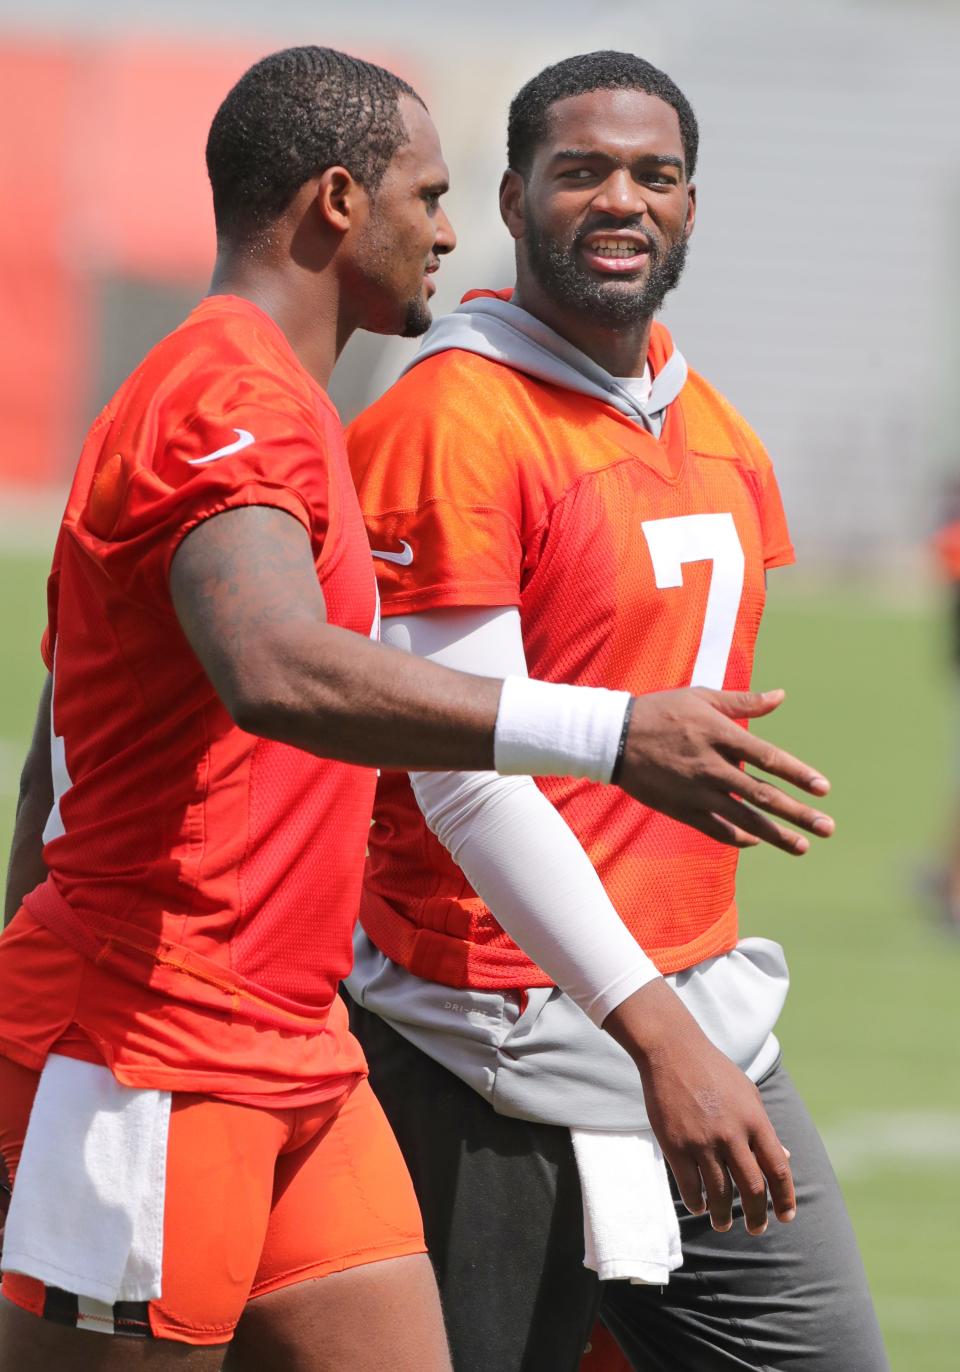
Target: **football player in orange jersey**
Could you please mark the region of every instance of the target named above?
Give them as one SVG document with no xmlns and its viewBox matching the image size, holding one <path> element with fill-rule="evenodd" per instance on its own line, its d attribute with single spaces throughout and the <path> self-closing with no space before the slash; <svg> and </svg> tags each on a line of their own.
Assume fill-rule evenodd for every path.
<svg viewBox="0 0 960 1372">
<path fill-rule="evenodd" d="M 808 766 L 738 730 L 732 719 L 775 709 L 780 694 L 673 692 L 632 702 L 627 693 L 459 675 L 371 644 L 380 623 L 371 561 L 337 418 L 324 390 L 336 358 L 355 327 L 416 334 L 429 323 L 430 276 L 455 239 L 439 204 L 447 179 L 436 133 L 421 100 L 392 73 L 327 49 L 297 48 L 265 58 L 241 79 L 215 116 L 207 148 L 219 243 L 211 295 L 135 370 L 92 427 L 79 462 L 48 581 L 47 680 L 24 776 L 7 889 L 8 926 L 0 942 L 0 1151 L 15 1183 L 4 1244 L 0 1337 L 1 1372 L 121 1368 L 260 1369 L 442 1372 L 449 1367 L 434 1281 L 408 1176 L 373 1095 L 335 987 L 348 966 L 376 766 L 576 773 L 619 784 L 735 844 L 764 839 L 798 853 L 808 841 L 779 820 L 822 834 L 831 822 L 814 808 L 738 775 L 745 760 L 822 795 L 828 787 Z"/>
<path fill-rule="evenodd" d="M 955 691 L 960 667 L 960 478 L 948 482 L 944 495 L 940 522 L 932 541 L 932 550 L 939 575 L 946 588 L 949 618 L 949 644 L 950 666 Z M 953 779 L 954 797 L 951 834 L 947 846 L 942 868 L 922 884 L 932 890 L 943 925 L 951 933 L 960 935 L 960 798 L 955 775 Z M 957 744 L 954 740 L 954 769 Z"/>
<path fill-rule="evenodd" d="M 598 1311 L 634 1368 L 660 1372 L 725 1372 L 749 1367 L 880 1372 L 887 1363 L 854 1237 L 820 1140 L 781 1064 L 774 1028 L 788 987 L 782 949 L 765 939 L 738 939 L 734 852 L 634 800 L 581 779 L 383 773 L 378 790 L 350 991 L 372 1078 L 412 1170 L 438 1275 L 456 1372 L 575 1372 Z M 794 560 L 771 462 L 747 423 L 685 360 L 654 314 L 679 277 L 694 222 L 697 124 L 687 99 L 665 74 L 633 55 L 602 51 L 556 64 L 529 82 L 512 103 L 500 211 L 516 246 L 516 289 L 472 292 L 454 314 L 435 323 L 408 372 L 348 430 L 348 448 L 379 573 L 386 640 L 449 666 L 642 692 L 693 685 L 747 689 L 768 570 Z M 763 1110 L 747 1123 L 741 1089 Z"/>
</svg>

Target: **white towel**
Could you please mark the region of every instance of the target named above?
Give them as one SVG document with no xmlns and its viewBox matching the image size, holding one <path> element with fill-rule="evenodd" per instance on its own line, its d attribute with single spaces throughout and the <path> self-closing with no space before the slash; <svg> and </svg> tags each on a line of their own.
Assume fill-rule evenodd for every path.
<svg viewBox="0 0 960 1372">
<path fill-rule="evenodd" d="M 680 1233 L 662 1152 L 651 1130 L 628 1133 L 605 1132 L 570 1129 L 583 1197 L 585 1266 L 597 1272 L 601 1280 L 629 1280 L 635 1283 L 665 1285 L 671 1272 L 682 1264 Z"/>
<path fill-rule="evenodd" d="M 81 1296 L 108 1303 L 157 1299 L 161 1294 L 166 1163 L 171 1100 L 170 1092 L 128 1088 L 118 1083 L 107 1067 L 50 1054 L 42 1071 L 14 1184 L 3 1244 L 2 1266 Z"/>
</svg>

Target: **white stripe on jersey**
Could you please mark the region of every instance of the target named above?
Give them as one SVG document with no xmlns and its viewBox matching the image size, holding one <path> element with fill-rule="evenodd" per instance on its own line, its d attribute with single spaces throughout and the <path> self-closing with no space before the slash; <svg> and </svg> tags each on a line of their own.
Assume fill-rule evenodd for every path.
<svg viewBox="0 0 960 1372">
<path fill-rule="evenodd" d="M 51 767 L 54 802 L 42 834 L 42 842 L 45 844 L 64 835 L 65 829 L 61 815 L 60 806 L 62 798 L 73 785 L 66 762 L 64 738 L 56 734 L 54 723 L 54 712 L 56 693 L 56 644 L 54 650 L 54 661 L 50 713 Z"/>
</svg>

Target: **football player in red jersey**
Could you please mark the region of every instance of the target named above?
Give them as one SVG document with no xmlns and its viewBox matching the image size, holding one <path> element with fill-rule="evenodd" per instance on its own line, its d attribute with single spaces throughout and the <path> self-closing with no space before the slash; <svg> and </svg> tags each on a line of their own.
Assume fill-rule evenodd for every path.
<svg viewBox="0 0 960 1372">
<path fill-rule="evenodd" d="M 577 777 L 528 781 L 487 775 L 383 774 L 378 790 L 351 992 L 372 1078 L 411 1167 L 440 1284 L 456 1372 L 575 1372 L 598 1310 L 634 1368 L 697 1372 L 764 1366 L 878 1372 L 887 1364 L 852 1230 L 819 1138 L 782 1066 L 774 1029 L 787 989 L 787 967 L 777 944 L 738 937 L 734 850 L 622 794 Z M 512 103 L 500 210 L 516 245 L 516 290 L 475 292 L 428 333 L 414 365 L 348 432 L 348 447 L 379 575 L 387 640 L 450 666 L 643 693 L 688 685 L 748 689 L 768 570 L 794 560 L 775 478 L 760 441 L 727 401 L 689 367 L 654 313 L 679 278 L 694 221 L 697 124 L 687 99 L 664 73 L 630 54 L 601 52 L 563 61 L 530 81 Z M 762 1108 L 744 1133 L 741 1090 Z M 677 1130 L 673 1110 L 694 1101 L 698 1117 Z M 620 1032 L 626 1005 L 633 1039 Z"/>
<path fill-rule="evenodd" d="M 949 612 L 949 647 L 950 665 L 955 691 L 960 660 L 960 480 L 954 479 L 946 487 L 940 521 L 932 541 L 932 550 L 940 577 L 945 586 Z M 922 884 L 934 894 L 943 926 L 952 934 L 960 934 L 960 807 L 957 782 L 954 776 L 953 787 L 955 798 L 951 818 L 952 830 L 941 869 Z"/>
<path fill-rule="evenodd" d="M 628 693 L 458 674 L 373 644 L 380 620 L 371 560 L 337 419 L 323 389 L 339 352 L 356 327 L 414 334 L 428 326 L 432 273 L 455 239 L 439 204 L 447 177 L 436 134 L 420 98 L 389 72 L 324 48 L 297 48 L 265 58 L 241 79 L 214 118 L 207 149 L 219 240 L 211 295 L 132 374 L 93 425 L 81 455 L 48 580 L 47 683 L 18 812 L 0 957 L 0 1150 L 15 1183 L 4 1243 L 0 1354 L 2 1372 L 137 1367 L 340 1369 L 444 1370 L 448 1362 L 435 1286 L 409 1177 L 365 1078 L 365 1065 L 335 988 L 348 968 L 376 766 L 581 775 L 619 784 L 734 844 L 766 840 L 797 854 L 808 840 L 780 821 L 823 834 L 831 822 L 814 809 L 737 771 L 746 760 L 822 796 L 827 784 L 806 765 L 748 736 L 732 721 L 777 707 L 779 694 L 673 692 L 632 702 Z M 683 1135 L 700 1113 L 681 1102 L 670 1118 Z M 737 1117 L 743 1134 L 764 1123 L 746 1098 Z"/>
</svg>

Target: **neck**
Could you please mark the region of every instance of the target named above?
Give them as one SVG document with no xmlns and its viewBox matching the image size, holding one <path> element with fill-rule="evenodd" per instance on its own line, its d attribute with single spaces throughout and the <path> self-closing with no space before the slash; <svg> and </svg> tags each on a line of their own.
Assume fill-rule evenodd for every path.
<svg viewBox="0 0 960 1372">
<path fill-rule="evenodd" d="M 315 273 L 303 271 L 292 258 L 276 260 L 250 252 L 230 249 L 219 252 L 208 294 L 234 294 L 256 305 L 271 317 L 284 334 L 301 364 L 320 386 L 327 390 L 333 367 L 356 326 L 343 320 L 338 284 L 332 272 Z"/>
<path fill-rule="evenodd" d="M 613 325 L 597 321 L 556 301 L 547 295 L 523 264 L 518 262 L 517 284 L 511 302 L 532 314 L 614 376 L 625 377 L 641 376 L 645 369 L 653 320 L 649 317 L 627 324 Z"/>
</svg>

